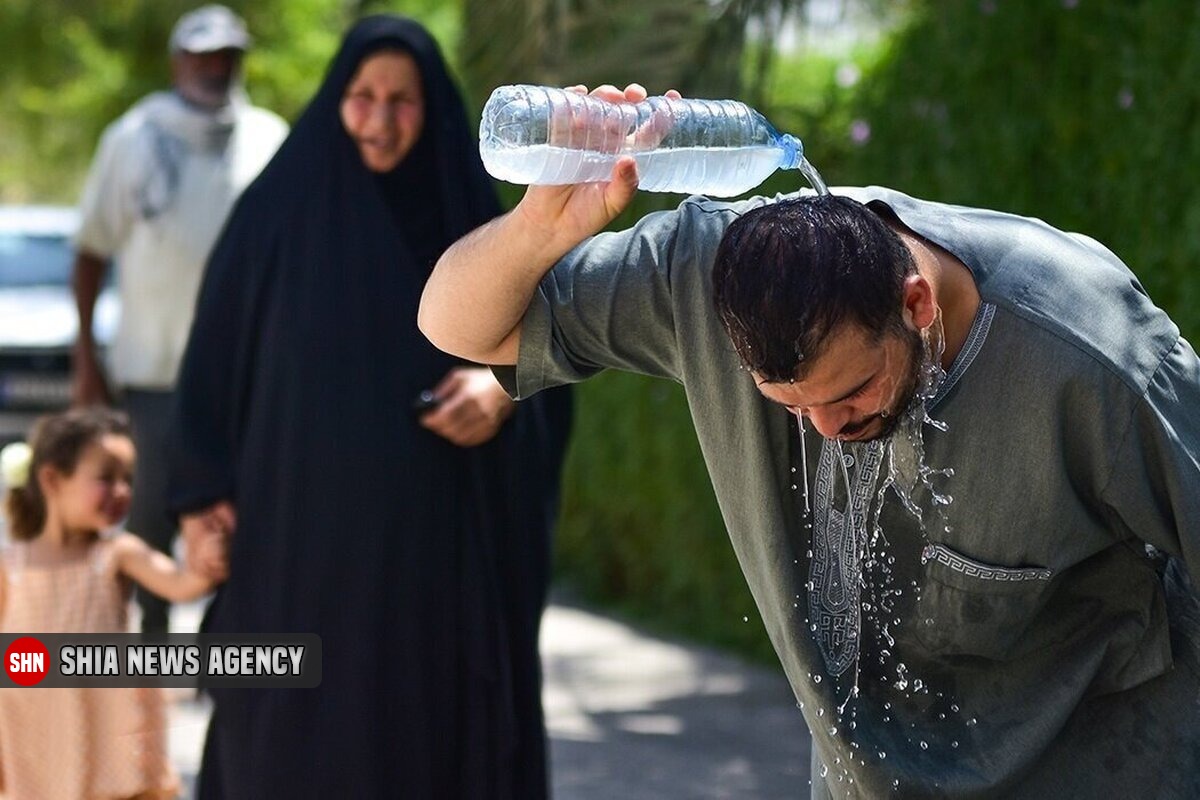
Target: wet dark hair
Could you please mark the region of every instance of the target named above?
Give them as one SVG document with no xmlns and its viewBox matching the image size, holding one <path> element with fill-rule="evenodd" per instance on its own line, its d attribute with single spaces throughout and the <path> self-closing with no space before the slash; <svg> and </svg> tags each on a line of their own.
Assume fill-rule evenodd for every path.
<svg viewBox="0 0 1200 800">
<path fill-rule="evenodd" d="M 780 382 L 800 378 L 822 351 L 830 334 L 844 322 L 857 323 L 877 340 L 890 330 L 903 330 L 902 307 L 904 279 L 916 270 L 915 260 L 901 239 L 874 211 L 849 198 L 825 195 L 787 200 L 753 209 L 730 225 L 719 244 L 713 271 L 714 299 L 719 316 L 743 364 L 769 381 Z"/>
<path fill-rule="evenodd" d="M 65 475 L 72 475 L 80 458 L 89 445 L 110 434 L 130 436 L 130 425 L 125 414 L 106 408 L 94 407 L 67 411 L 42 417 L 35 423 L 28 438 L 32 453 L 27 480 L 22 487 L 8 487 L 5 498 L 5 510 L 9 519 L 10 535 L 17 540 L 30 540 L 39 536 L 46 521 L 46 502 L 37 475 L 42 466 L 49 465 Z"/>
</svg>

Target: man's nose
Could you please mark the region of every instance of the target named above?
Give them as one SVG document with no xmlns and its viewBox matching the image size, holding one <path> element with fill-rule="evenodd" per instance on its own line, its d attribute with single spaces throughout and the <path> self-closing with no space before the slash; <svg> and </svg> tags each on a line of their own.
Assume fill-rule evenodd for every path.
<svg viewBox="0 0 1200 800">
<path fill-rule="evenodd" d="M 837 437 L 845 426 L 851 421 L 851 413 L 849 409 L 837 405 L 832 406 L 821 406 L 802 410 L 803 414 L 823 437 L 831 439 Z"/>
</svg>

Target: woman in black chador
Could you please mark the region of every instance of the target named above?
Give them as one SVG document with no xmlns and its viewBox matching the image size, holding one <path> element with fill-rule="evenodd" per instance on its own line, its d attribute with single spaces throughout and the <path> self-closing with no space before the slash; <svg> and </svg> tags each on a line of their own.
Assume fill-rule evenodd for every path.
<svg viewBox="0 0 1200 800">
<path fill-rule="evenodd" d="M 242 197 L 210 261 L 179 383 L 171 498 L 186 531 L 210 524 L 230 528 L 229 576 L 205 618 L 205 632 L 228 634 L 316 632 L 323 642 L 323 678 L 319 689 L 213 690 L 215 705 L 199 781 L 200 798 L 284 797 L 537 798 L 547 794 L 537 637 L 548 577 L 549 531 L 569 413 L 565 395 L 513 405 L 485 368 L 461 364 L 435 350 L 416 329 L 417 301 L 434 261 L 449 244 L 499 211 L 456 91 L 434 42 L 418 24 L 392 16 L 364 19 L 349 32 L 322 86 L 273 161 Z M 413 404 L 428 389 L 441 401 L 433 411 Z"/>
</svg>

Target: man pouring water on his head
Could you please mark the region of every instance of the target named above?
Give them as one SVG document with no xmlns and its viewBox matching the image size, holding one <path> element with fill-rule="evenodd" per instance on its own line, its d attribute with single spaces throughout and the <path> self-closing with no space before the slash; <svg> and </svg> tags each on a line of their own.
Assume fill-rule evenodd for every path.
<svg viewBox="0 0 1200 800">
<path fill-rule="evenodd" d="M 614 367 L 682 382 L 729 534 L 772 641 L 813 733 L 813 797 L 1200 797 L 1200 609 L 1186 569 L 1200 564 L 1200 360 L 1118 257 L 1093 239 L 1005 213 L 932 203 L 874 186 L 720 203 L 695 196 L 620 233 L 597 233 L 629 204 L 637 185 L 636 164 L 625 156 L 604 183 L 531 187 L 515 210 L 463 238 L 441 258 L 425 290 L 419 324 L 435 345 L 462 357 L 491 364 L 513 394 L 523 396 Z M 645 97 L 637 85 L 593 92 L 614 102 Z"/>
</svg>

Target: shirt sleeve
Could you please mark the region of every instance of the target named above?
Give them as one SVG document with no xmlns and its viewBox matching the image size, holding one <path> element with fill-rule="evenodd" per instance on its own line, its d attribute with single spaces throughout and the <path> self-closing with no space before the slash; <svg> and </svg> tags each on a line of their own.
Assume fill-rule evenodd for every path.
<svg viewBox="0 0 1200 800">
<path fill-rule="evenodd" d="M 80 227 L 75 238 L 76 248 L 104 258 L 111 258 L 119 249 L 127 236 L 134 217 L 133 199 L 129 188 L 130 182 L 126 170 L 129 130 L 119 122 L 109 128 L 102 137 L 91 165 L 80 200 Z"/>
<path fill-rule="evenodd" d="M 608 367 L 678 381 L 682 380 L 678 320 L 681 313 L 711 313 L 707 275 L 723 231 L 740 206 L 692 198 L 674 210 L 649 214 L 627 231 L 599 234 L 573 249 L 541 281 L 523 319 L 517 365 L 492 368 L 497 377 L 513 397 L 525 397 L 552 386 L 581 381 Z"/>
<path fill-rule="evenodd" d="M 1118 447 L 1113 471 L 1103 494 L 1104 500 L 1130 532 L 1148 544 L 1182 558 L 1193 575 L 1200 575 L 1200 363 L 1195 352 L 1186 340 L 1180 337 L 1158 367 L 1143 396 L 1135 407 L 1128 429 Z"/>
</svg>

